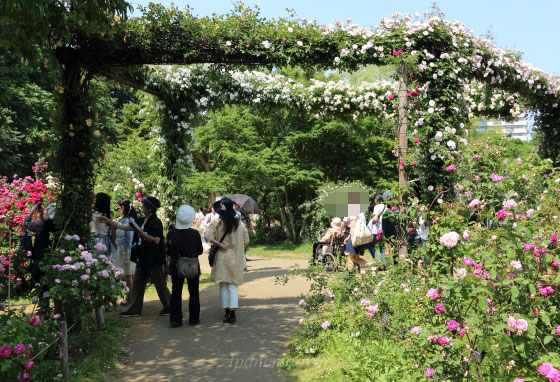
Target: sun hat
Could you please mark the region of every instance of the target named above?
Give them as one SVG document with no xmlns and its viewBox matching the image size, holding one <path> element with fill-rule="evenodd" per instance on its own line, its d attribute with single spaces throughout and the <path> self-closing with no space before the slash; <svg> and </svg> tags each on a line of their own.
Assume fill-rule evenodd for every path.
<svg viewBox="0 0 560 382">
<path fill-rule="evenodd" d="M 176 220 L 175 229 L 186 229 L 191 228 L 194 222 L 196 214 L 195 210 L 189 205 L 181 205 L 178 210 Z"/>
<path fill-rule="evenodd" d="M 141 201 L 152 213 L 156 213 L 157 209 L 161 207 L 161 203 L 160 202 L 156 197 L 150 196 L 146 198 L 145 198 Z"/>
<path fill-rule="evenodd" d="M 235 217 L 237 214 L 233 207 L 234 202 L 230 199 L 226 198 L 222 198 L 222 199 L 218 201 L 213 204 L 213 208 L 216 213 L 222 217 Z"/>
<path fill-rule="evenodd" d="M 336 217 L 331 220 L 331 227 L 334 228 L 340 228 L 341 226 L 342 220 L 338 217 Z"/>
</svg>

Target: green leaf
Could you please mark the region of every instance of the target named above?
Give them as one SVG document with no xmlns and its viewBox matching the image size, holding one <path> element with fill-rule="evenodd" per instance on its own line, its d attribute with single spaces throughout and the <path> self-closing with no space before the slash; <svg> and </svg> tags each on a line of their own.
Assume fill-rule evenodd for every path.
<svg viewBox="0 0 560 382">
<path fill-rule="evenodd" d="M 544 323 L 548 326 L 550 326 L 550 319 L 548 315 L 543 313 L 541 313 L 541 319 L 543 323 Z"/>
<path fill-rule="evenodd" d="M 519 290 L 515 285 L 511 287 L 511 294 L 512 300 L 516 300 L 519 295 Z"/>
<path fill-rule="evenodd" d="M 551 336 L 546 336 L 543 341 L 543 342 L 545 345 L 552 341 L 553 337 Z"/>
<path fill-rule="evenodd" d="M 479 295 L 478 298 L 478 303 L 481 310 L 486 311 L 489 305 L 487 300 L 486 300 L 485 296 Z"/>
</svg>

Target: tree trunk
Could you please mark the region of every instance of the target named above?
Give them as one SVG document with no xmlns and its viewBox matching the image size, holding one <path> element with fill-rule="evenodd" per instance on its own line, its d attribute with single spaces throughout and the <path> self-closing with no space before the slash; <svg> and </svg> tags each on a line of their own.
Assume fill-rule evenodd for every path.
<svg viewBox="0 0 560 382">
<path fill-rule="evenodd" d="M 289 203 L 288 193 L 286 184 L 285 186 L 284 184 L 285 200 L 285 204 L 287 213 L 289 220 L 289 229 L 291 230 L 292 236 L 292 241 L 295 242 L 299 239 L 298 238 L 296 234 L 296 229 L 295 225 L 294 212 Z"/>
<path fill-rule="evenodd" d="M 406 93 L 407 93 L 407 63 L 403 61 L 399 69 L 399 91 L 398 95 L 399 107 L 399 123 L 398 127 L 399 147 L 398 151 L 399 171 L 399 187 L 401 191 L 400 212 L 402 219 L 399 229 L 398 235 L 399 251 L 398 250 L 399 257 L 406 257 L 408 252 L 408 234 L 405 225 L 403 224 L 406 219 L 406 214 L 407 200 L 404 192 L 408 184 L 408 179 L 405 165 L 400 164 L 405 163 L 408 151 L 407 122 L 408 124 L 408 109 Z"/>
<path fill-rule="evenodd" d="M 90 225 L 92 213 L 93 197 L 94 167 L 98 166 L 95 153 L 100 151 L 101 147 L 95 147 L 95 141 L 93 133 L 95 129 L 92 110 L 88 105 L 88 81 L 87 72 L 83 71 L 78 64 L 66 63 L 63 67 L 62 73 L 61 104 L 61 118 L 57 127 L 59 138 L 58 150 L 53 150 L 54 161 L 60 171 L 61 194 L 59 200 L 57 219 L 60 229 L 73 234 L 77 234 L 85 240 L 90 236 Z"/>
<path fill-rule="evenodd" d="M 279 192 L 276 192 L 277 201 L 281 219 L 281 224 L 287 236 L 288 240 L 290 240 L 290 231 L 287 224 L 286 212 L 282 203 L 281 197 Z"/>
</svg>

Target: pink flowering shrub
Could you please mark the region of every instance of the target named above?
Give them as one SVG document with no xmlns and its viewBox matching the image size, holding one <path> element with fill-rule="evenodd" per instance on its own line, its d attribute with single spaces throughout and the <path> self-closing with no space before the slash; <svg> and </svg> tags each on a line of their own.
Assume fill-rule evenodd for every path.
<svg viewBox="0 0 560 382">
<path fill-rule="evenodd" d="M 456 160 L 460 187 L 452 187 L 458 199 L 448 202 L 437 203 L 436 208 L 420 204 L 419 199 L 406 211 L 414 221 L 420 213 L 431 223 L 429 238 L 423 246 L 409 249 L 408 256 L 383 272 L 368 269 L 362 274 L 335 274 L 315 273 L 311 296 L 315 302 L 307 312 L 299 334 L 288 357 L 306 357 L 305 348 L 314 347 L 319 355 L 331 340 L 348 341 L 348 347 L 360 353 L 355 359 L 377 359 L 369 364 L 358 361 L 344 369 L 357 380 L 377 379 L 396 380 L 432 380 L 473 381 L 479 371 L 484 380 L 509 381 L 515 380 L 550 381 L 560 380 L 560 328 L 558 313 L 560 302 L 560 247 L 557 242 L 560 229 L 560 175 L 549 163 L 532 156 L 521 161 L 507 161 L 493 148 L 475 147 L 478 153 L 465 153 L 461 162 Z M 344 323 L 321 332 L 320 326 L 327 318 L 330 323 Z M 369 306 L 377 306 L 377 313 L 371 317 L 366 314 Z M 382 365 L 398 366 L 399 371 L 387 371 Z M 326 288 L 335 294 L 335 299 L 327 299 Z M 417 267 L 419 259 L 424 263 L 422 268 Z M 385 324 L 382 317 L 389 317 Z"/>
<path fill-rule="evenodd" d="M 75 236 L 67 235 L 49 257 L 49 265 L 46 270 L 46 274 L 42 281 L 50 286 L 49 293 L 55 304 L 60 310 L 55 314 L 61 314 L 63 319 L 71 321 L 99 307 L 114 305 L 118 299 L 126 293 L 126 286 L 122 278 L 123 270 L 113 266 L 111 260 L 104 255 L 96 256 L 94 251 L 89 251 L 77 243 Z"/>
<path fill-rule="evenodd" d="M 30 380 L 35 364 L 40 358 L 33 361 L 30 359 L 37 354 L 46 343 L 51 343 L 56 336 L 56 328 L 55 321 L 36 315 L 29 316 L 23 313 L 12 310 L 0 312 L 0 368 L 2 371 L 2 381 L 9 381 Z"/>
</svg>

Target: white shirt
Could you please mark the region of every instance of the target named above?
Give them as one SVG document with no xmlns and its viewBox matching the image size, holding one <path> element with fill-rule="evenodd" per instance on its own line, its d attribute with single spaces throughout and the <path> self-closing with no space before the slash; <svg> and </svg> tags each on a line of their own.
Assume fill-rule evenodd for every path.
<svg viewBox="0 0 560 382">
<path fill-rule="evenodd" d="M 92 232 L 97 235 L 101 236 L 108 235 L 109 233 L 109 229 L 110 227 L 105 223 L 101 223 L 96 221 L 97 217 L 99 217 L 103 216 L 103 214 L 99 212 L 94 212 L 92 216 L 93 217 L 92 228 Z"/>
<path fill-rule="evenodd" d="M 356 220 L 357 217 L 361 219 L 364 223 L 365 225 L 366 223 L 365 214 L 363 213 L 361 213 L 357 216 L 353 216 L 345 217 L 344 216 L 343 221 L 347 223 L 347 226 L 350 226 L 351 221 Z"/>
<path fill-rule="evenodd" d="M 428 226 L 426 221 L 425 220 L 421 215 L 418 220 L 419 226 L 416 231 L 419 238 L 423 240 L 428 240 L 429 232 L 429 226 Z"/>
<path fill-rule="evenodd" d="M 195 220 L 203 220 L 205 217 L 205 215 L 201 212 L 197 212 L 195 216 Z"/>
<path fill-rule="evenodd" d="M 375 223 L 373 222 L 373 218 L 370 220 L 367 226 L 371 233 L 375 235 L 382 226 L 382 221 L 383 215 L 386 211 L 386 209 L 385 204 L 377 204 L 374 208 L 373 212 L 374 216 L 377 215 L 379 220 Z"/>
</svg>

